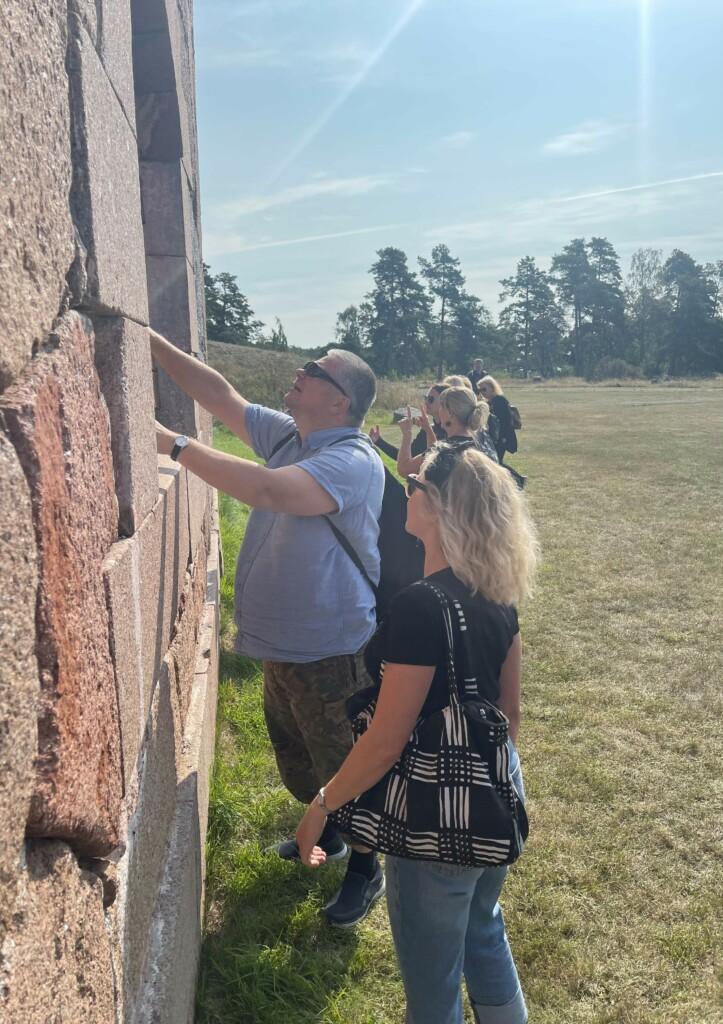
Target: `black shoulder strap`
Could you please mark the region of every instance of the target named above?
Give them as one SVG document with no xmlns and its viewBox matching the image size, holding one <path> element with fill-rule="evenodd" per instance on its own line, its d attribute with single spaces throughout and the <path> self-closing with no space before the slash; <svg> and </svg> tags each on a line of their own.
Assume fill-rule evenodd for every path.
<svg viewBox="0 0 723 1024">
<path fill-rule="evenodd" d="M 328 515 L 322 515 L 331 529 L 340 545 L 347 554 L 371 589 L 377 602 L 378 600 L 378 587 L 370 578 L 358 554 L 347 538 L 331 520 Z"/>
<path fill-rule="evenodd" d="M 339 543 L 370 587 L 376 600 L 378 600 L 378 589 L 369 576 L 358 554 L 346 537 L 331 520 L 326 514 L 321 517 L 325 519 Z M 270 454 L 267 462 L 291 440 L 296 434 L 296 430 L 283 437 L 275 445 Z M 351 439 L 366 439 L 364 434 L 349 434 L 336 439 L 329 443 L 329 447 Z"/>
<path fill-rule="evenodd" d="M 281 438 L 273 448 L 267 460 L 267 462 L 291 440 L 296 435 L 296 431 L 292 431 L 292 432 L 288 434 Z"/>
<path fill-rule="evenodd" d="M 327 514 L 323 516 L 331 529 L 340 545 L 347 554 L 371 589 L 374 595 L 376 601 L 378 601 L 378 588 L 370 578 L 358 554 L 347 538 L 332 521 Z M 366 440 L 366 435 L 355 434 L 353 435 L 345 435 L 330 442 L 329 447 L 351 439 L 355 439 Z"/>
</svg>

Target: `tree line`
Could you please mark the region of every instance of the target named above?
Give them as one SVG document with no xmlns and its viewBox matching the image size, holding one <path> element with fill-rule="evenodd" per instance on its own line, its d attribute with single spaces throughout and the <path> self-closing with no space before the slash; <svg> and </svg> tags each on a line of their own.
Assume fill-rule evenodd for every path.
<svg viewBox="0 0 723 1024">
<path fill-rule="evenodd" d="M 478 355 L 493 371 L 545 377 L 567 374 L 588 378 L 704 375 L 723 371 L 723 260 L 702 265 L 677 248 L 664 260 L 660 249 L 641 248 L 633 254 L 628 275 L 623 279 L 619 256 L 606 237 L 575 238 L 553 257 L 548 270 L 539 266 L 533 256 L 520 259 L 513 274 L 501 280 L 500 311 L 496 322 L 478 297 L 467 291 L 460 263 L 444 243 L 434 246 L 429 258 L 419 257 L 416 272 L 401 249 L 390 247 L 379 249 L 371 269 L 372 287 L 358 304 L 348 306 L 337 315 L 334 344 L 362 355 L 381 376 L 404 376 L 466 369 Z M 217 297 L 212 297 L 208 336 L 243 343 L 280 347 L 261 334 L 261 328 L 230 274 L 211 279 L 228 291 L 233 281 L 244 326 L 243 340 L 213 333 L 230 327 L 219 319 Z"/>
</svg>

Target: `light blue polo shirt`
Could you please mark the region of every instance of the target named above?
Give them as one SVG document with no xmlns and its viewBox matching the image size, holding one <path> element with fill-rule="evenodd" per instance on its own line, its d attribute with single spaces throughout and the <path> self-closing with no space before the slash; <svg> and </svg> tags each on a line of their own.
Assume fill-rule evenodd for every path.
<svg viewBox="0 0 723 1024">
<path fill-rule="evenodd" d="M 255 659 L 301 663 L 357 652 L 366 642 L 376 628 L 374 594 L 322 516 L 297 516 L 253 508 L 250 515 L 236 570 L 235 595 L 238 651 Z M 375 584 L 379 579 L 378 526 L 384 487 L 384 472 L 380 458 L 361 430 L 347 426 L 314 431 L 302 443 L 297 434 L 269 460 L 274 445 L 297 429 L 291 416 L 255 404 L 246 408 L 245 423 L 254 451 L 273 468 L 298 465 L 313 477 L 335 501 L 339 510 L 329 517 L 350 542 Z M 330 442 L 349 435 L 354 436 L 329 448 Z"/>
</svg>

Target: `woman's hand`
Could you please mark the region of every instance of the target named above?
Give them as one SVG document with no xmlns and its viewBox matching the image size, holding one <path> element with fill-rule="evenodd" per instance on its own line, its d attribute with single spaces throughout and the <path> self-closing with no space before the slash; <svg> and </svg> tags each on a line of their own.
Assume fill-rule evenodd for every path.
<svg viewBox="0 0 723 1024">
<path fill-rule="evenodd" d="M 430 431 L 432 427 L 426 411 L 426 409 L 423 405 L 420 412 L 420 415 L 417 419 L 417 423 L 420 428 L 426 432 Z"/>
<path fill-rule="evenodd" d="M 406 417 L 399 421 L 398 425 L 401 431 L 403 440 L 407 441 L 411 440 L 412 431 L 414 423 L 411 413 L 411 408 L 407 405 L 407 413 Z"/>
<path fill-rule="evenodd" d="M 176 438 L 178 434 L 172 432 L 156 421 L 155 425 L 156 431 L 156 440 L 158 453 L 164 455 L 170 455 L 175 443 Z"/>
<path fill-rule="evenodd" d="M 326 854 L 323 849 L 316 844 L 323 831 L 326 820 L 326 814 L 315 800 L 309 806 L 296 831 L 296 839 L 299 849 L 300 858 L 306 866 L 315 868 L 324 864 L 326 860 Z"/>
<path fill-rule="evenodd" d="M 381 431 L 379 425 L 374 425 L 369 431 L 369 436 L 373 444 L 377 443 L 381 436 Z"/>
</svg>

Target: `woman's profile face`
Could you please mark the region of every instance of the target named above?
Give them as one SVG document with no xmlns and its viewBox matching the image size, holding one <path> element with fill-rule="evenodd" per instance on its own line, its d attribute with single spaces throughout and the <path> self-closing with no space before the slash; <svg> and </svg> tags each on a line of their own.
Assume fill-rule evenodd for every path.
<svg viewBox="0 0 723 1024">
<path fill-rule="evenodd" d="M 483 399 L 489 403 L 492 397 L 492 390 L 490 386 L 486 384 L 480 384 L 478 388 L 478 393 Z"/>
<path fill-rule="evenodd" d="M 439 423 L 439 395 L 435 390 L 430 390 L 425 397 L 425 403 L 428 414 L 432 415 L 435 420 Z"/>
</svg>

